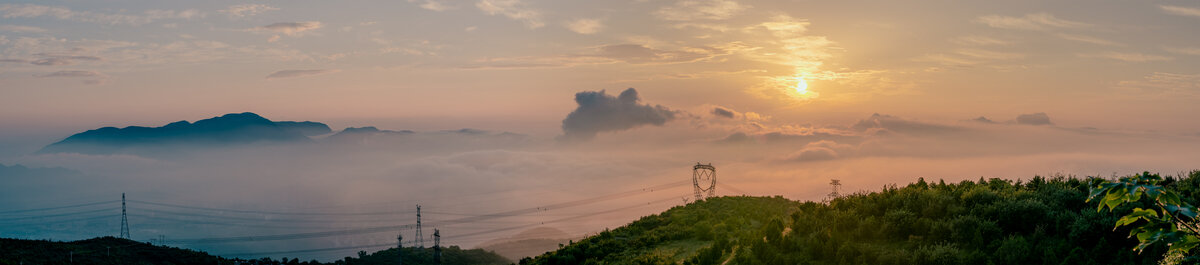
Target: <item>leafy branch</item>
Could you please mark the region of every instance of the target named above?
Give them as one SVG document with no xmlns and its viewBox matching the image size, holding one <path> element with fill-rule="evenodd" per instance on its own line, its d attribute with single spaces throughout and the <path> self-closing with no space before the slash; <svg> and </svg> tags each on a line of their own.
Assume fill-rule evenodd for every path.
<svg viewBox="0 0 1200 265">
<path fill-rule="evenodd" d="M 1133 226 L 1129 236 L 1138 238 L 1139 244 L 1133 249 L 1139 252 L 1156 243 L 1162 242 L 1168 244 L 1171 252 L 1180 251 L 1186 253 L 1200 245 L 1200 227 L 1197 223 L 1197 211 L 1195 207 L 1182 200 L 1180 195 L 1159 185 L 1162 180 L 1159 174 L 1144 173 L 1126 177 L 1122 177 L 1115 181 L 1093 178 L 1088 202 L 1098 200 L 1097 212 L 1106 209 L 1113 211 L 1124 204 L 1133 204 L 1146 198 L 1153 206 L 1149 209 L 1135 208 L 1116 222 L 1114 229 L 1125 226 Z"/>
</svg>

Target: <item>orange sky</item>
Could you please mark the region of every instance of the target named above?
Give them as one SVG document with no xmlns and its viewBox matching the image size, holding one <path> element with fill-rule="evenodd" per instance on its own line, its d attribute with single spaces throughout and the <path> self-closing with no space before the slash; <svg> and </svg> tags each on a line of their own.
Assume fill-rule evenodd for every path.
<svg viewBox="0 0 1200 265">
<path fill-rule="evenodd" d="M 521 193 L 528 188 L 504 183 L 540 183 L 557 187 L 581 184 L 588 190 L 537 190 L 557 199 L 686 179 L 694 162 L 715 163 L 724 182 L 757 195 L 781 195 L 801 200 L 821 199 L 829 178 L 841 178 L 849 191 L 869 190 L 922 177 L 957 181 L 982 177 L 1027 178 L 1037 175 L 1122 175 L 1148 170 L 1170 174 L 1197 168 L 1200 151 L 1200 97 L 1200 5 L 1190 1 L 805 1 L 671 0 L 586 1 L 502 0 L 314 1 L 229 2 L 89 1 L 23 1 L 0 4 L 0 164 L 67 168 L 112 179 L 114 187 L 75 187 L 98 194 L 125 191 L 122 182 L 173 201 L 253 201 L 286 206 L 316 202 L 349 204 L 439 198 L 422 191 Z M 273 120 L 321 121 L 335 129 L 365 126 L 432 133 L 463 128 L 522 134 L 529 139 L 519 143 L 434 139 L 418 148 L 385 141 L 379 146 L 250 150 L 210 153 L 191 163 L 125 155 L 32 154 L 36 149 L 75 133 L 104 126 L 155 126 L 250 111 Z M 645 213 L 632 211 L 607 223 L 571 223 L 569 233 L 586 233 Z M 280 192 L 299 188 L 317 195 L 285 200 L 251 192 L 261 189 Z M 188 191 L 194 185 L 239 186 L 218 196 Z M 396 193 L 364 193 L 415 181 L 425 181 Z M 537 201 L 512 200 L 491 207 L 522 207 Z M 449 187 L 462 182 L 481 184 L 460 190 Z M 276 182 L 290 177 L 289 186 L 275 187 Z"/>
</svg>

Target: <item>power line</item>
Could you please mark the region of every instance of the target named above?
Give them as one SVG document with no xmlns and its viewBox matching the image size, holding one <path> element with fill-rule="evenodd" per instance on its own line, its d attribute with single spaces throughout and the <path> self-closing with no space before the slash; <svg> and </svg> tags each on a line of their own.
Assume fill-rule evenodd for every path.
<svg viewBox="0 0 1200 265">
<path fill-rule="evenodd" d="M 562 222 L 610 213 L 623 211 L 652 204 L 676 200 L 675 196 L 667 198 L 653 201 L 643 204 L 639 202 L 638 204 L 619 208 L 596 212 L 542 222 L 535 224 L 528 224 L 477 232 L 460 234 L 451 236 L 447 238 L 457 239 L 486 234 L 501 232 L 542 225 L 546 223 L 551 223 Z M 221 254 L 218 256 L 260 256 L 280 254 L 306 253 L 353 249 L 358 249 L 380 247 L 391 246 L 394 244 L 388 243 L 386 244 L 377 244 L 324 248 L 268 252 L 244 253 Z M 417 241 L 405 241 L 411 245 Z"/>
<path fill-rule="evenodd" d="M 590 198 L 537 207 L 514 210 L 503 212 L 462 218 L 432 223 L 436 225 L 447 225 L 476 222 L 486 220 L 507 217 L 559 208 L 566 208 L 626 197 L 665 188 L 680 186 L 691 183 L 690 180 L 686 180 L 652 186 L 647 188 L 611 194 Z M 180 239 L 166 241 L 172 243 L 193 243 L 191 244 L 234 242 L 284 240 L 334 236 L 375 233 L 400 229 L 408 229 L 416 226 L 410 225 L 385 226 L 317 232 L 270 235 L 249 236 L 219 237 Z"/>
<path fill-rule="evenodd" d="M 6 211 L 0 211 L 0 214 L 6 214 L 19 213 L 41 211 L 45 211 L 61 209 L 83 207 L 97 205 L 107 204 L 119 202 L 118 200 L 110 200 L 112 201 L 107 201 L 88 203 L 72 205 L 54 207 L 42 208 L 29 209 Z"/>
<path fill-rule="evenodd" d="M 368 216 L 379 215 L 394 215 L 411 214 L 413 211 L 397 211 L 375 212 L 357 212 L 341 213 L 319 212 L 285 212 L 267 211 L 245 210 L 222 208 L 218 208 L 202 207 L 163 203 L 134 200 L 129 200 L 129 202 L 160 206 L 180 208 L 200 210 L 241 213 L 258 214 L 287 215 L 333 216 L 362 215 Z"/>
<path fill-rule="evenodd" d="M 92 213 L 111 211 L 115 211 L 121 208 L 105 208 L 103 209 L 99 209 L 87 211 L 74 212 L 55 214 L 46 215 L 30 216 L 16 217 L 10 218 L 0 219 L 0 222 L 19 220 L 35 219 L 56 217 L 78 215 Z"/>
<path fill-rule="evenodd" d="M 362 220 L 332 219 L 297 219 L 275 218 L 265 216 L 261 217 L 229 216 L 216 215 L 197 213 L 190 213 L 152 209 L 138 209 L 141 211 L 152 213 L 159 213 L 167 215 L 196 217 L 233 220 L 237 220 L 259 222 L 279 222 L 302 223 L 329 223 L 333 222 L 344 223 L 348 223 L 361 222 L 370 223 L 385 222 L 380 219 Z"/>
</svg>

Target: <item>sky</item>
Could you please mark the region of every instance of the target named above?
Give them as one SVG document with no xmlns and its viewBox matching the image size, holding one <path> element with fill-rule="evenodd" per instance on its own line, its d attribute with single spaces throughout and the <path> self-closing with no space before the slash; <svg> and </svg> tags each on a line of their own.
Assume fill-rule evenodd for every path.
<svg viewBox="0 0 1200 265">
<path fill-rule="evenodd" d="M 568 201 L 688 179 L 695 162 L 714 163 L 722 183 L 743 192 L 718 191 L 722 194 L 778 195 L 801 200 L 821 200 L 831 178 L 840 178 L 848 191 L 867 191 L 924 178 L 954 181 L 983 178 L 1029 179 L 1035 175 L 1113 176 L 1148 171 L 1172 174 L 1195 169 L 1200 158 L 1200 103 L 1200 3 L 1193 1 L 792 1 L 705 0 L 555 1 L 541 0 L 271 1 L 6 1 L 0 4 L 0 164 L 69 169 L 81 173 L 64 179 L 8 179 L 7 209 L 37 208 L 110 198 L 125 191 L 166 202 L 197 203 L 218 208 L 303 209 L 304 204 L 396 208 L 383 202 L 439 200 L 461 212 L 520 209 L 551 201 Z M 366 126 L 429 133 L 422 141 L 380 140 L 369 145 L 332 145 L 209 150 L 186 161 L 128 155 L 34 154 L 38 149 L 75 133 L 106 126 L 156 126 L 251 111 L 273 120 L 318 121 L 337 129 Z M 683 203 L 680 199 L 582 221 L 564 222 L 557 227 L 575 236 L 590 233 Z M 68 226 L 58 230 L 8 230 L 7 235 L 75 239 L 98 235 Z M 239 253 L 326 246 L 329 241 L 308 241 L 285 246 L 190 246 Z M 439 136 L 438 132 L 465 128 L 512 133 L 525 138 Z M 624 198 L 571 214 L 599 211 L 641 200 Z M 177 234 L 182 238 L 220 235 L 167 229 L 142 232 Z M 689 196 L 690 187 L 676 187 L 667 198 Z M 468 247 L 490 238 L 479 237 L 454 242 Z M 391 240 L 388 235 L 372 235 L 377 242 Z M 334 243 L 353 246 L 353 237 Z M 476 199 L 454 199 L 471 193 Z"/>
</svg>

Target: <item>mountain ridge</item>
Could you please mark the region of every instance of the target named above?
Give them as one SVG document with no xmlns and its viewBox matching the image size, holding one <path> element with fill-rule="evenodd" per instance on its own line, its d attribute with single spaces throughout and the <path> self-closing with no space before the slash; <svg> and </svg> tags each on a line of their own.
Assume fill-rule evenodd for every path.
<svg viewBox="0 0 1200 265">
<path fill-rule="evenodd" d="M 237 144 L 260 143 L 312 142 L 311 136 L 333 132 L 327 125 L 317 122 L 272 121 L 254 113 L 244 112 L 227 114 L 194 122 L 182 121 L 173 122 L 159 127 L 129 126 L 121 128 L 113 127 L 104 127 L 74 134 L 62 140 L 46 146 L 36 152 L 41 154 L 56 153 L 107 154 L 118 153 L 135 153 L 156 152 L 160 146 L 174 145 L 224 146 Z"/>
</svg>

